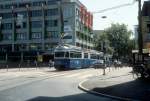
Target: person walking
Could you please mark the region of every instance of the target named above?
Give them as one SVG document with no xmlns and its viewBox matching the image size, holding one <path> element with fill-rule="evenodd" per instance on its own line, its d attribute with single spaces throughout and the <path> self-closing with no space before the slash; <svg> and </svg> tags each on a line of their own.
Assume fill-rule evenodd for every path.
<svg viewBox="0 0 150 101">
<path fill-rule="evenodd" d="M 49 66 L 51 69 L 54 65 L 54 62 L 51 60 L 49 60 Z"/>
</svg>

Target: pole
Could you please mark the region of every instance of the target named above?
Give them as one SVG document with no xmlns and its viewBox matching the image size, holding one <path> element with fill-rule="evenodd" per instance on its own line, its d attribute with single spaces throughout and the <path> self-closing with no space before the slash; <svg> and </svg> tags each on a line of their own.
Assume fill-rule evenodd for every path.
<svg viewBox="0 0 150 101">
<path fill-rule="evenodd" d="M 63 13 L 62 2 L 61 1 L 59 2 L 58 3 L 60 15 L 60 27 L 61 25 L 60 34 L 60 43 L 58 44 L 63 45 L 63 41 L 64 33 L 64 20 Z"/>
<path fill-rule="evenodd" d="M 142 55 L 143 51 L 143 42 L 142 29 L 142 22 L 141 9 L 141 0 L 138 0 L 138 25 L 139 23 L 138 30 L 138 40 L 139 44 L 138 42 L 139 48 L 139 54 Z"/>
</svg>

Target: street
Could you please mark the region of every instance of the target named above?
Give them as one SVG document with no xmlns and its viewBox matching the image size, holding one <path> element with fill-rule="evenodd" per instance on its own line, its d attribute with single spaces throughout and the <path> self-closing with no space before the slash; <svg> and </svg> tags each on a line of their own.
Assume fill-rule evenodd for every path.
<svg viewBox="0 0 150 101">
<path fill-rule="evenodd" d="M 3 101 L 112 101 L 112 99 L 108 98 L 101 97 L 90 94 L 87 93 L 78 89 L 78 84 L 82 81 L 95 76 L 102 75 L 102 72 L 104 72 L 100 69 L 92 69 L 94 68 L 76 70 L 66 71 L 57 71 L 54 69 L 44 68 L 46 69 L 29 69 L 25 70 L 25 69 L 20 71 L 18 70 L 9 70 L 8 72 L 4 70 L 0 70 L 0 100 Z"/>
</svg>

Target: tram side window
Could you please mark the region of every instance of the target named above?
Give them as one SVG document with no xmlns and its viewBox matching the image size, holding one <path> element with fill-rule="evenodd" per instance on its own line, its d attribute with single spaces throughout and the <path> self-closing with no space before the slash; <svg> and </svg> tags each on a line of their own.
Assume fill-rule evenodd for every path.
<svg viewBox="0 0 150 101">
<path fill-rule="evenodd" d="M 98 55 L 94 54 L 91 54 L 91 59 L 98 59 Z"/>
<path fill-rule="evenodd" d="M 64 52 L 55 52 L 55 57 L 64 57 Z"/>
<path fill-rule="evenodd" d="M 81 58 L 81 53 L 77 52 L 73 53 L 70 53 L 70 57 L 73 58 Z"/>
<path fill-rule="evenodd" d="M 81 58 L 81 53 L 76 53 L 76 58 Z"/>
<path fill-rule="evenodd" d="M 74 54 L 72 53 L 70 53 L 70 58 L 73 58 L 74 56 Z"/>
<path fill-rule="evenodd" d="M 66 52 L 65 55 L 65 57 L 69 57 L 69 52 Z"/>
<path fill-rule="evenodd" d="M 104 59 L 104 57 L 103 56 L 99 56 L 99 59 Z"/>
<path fill-rule="evenodd" d="M 84 58 L 88 58 L 88 53 L 84 53 Z"/>
</svg>

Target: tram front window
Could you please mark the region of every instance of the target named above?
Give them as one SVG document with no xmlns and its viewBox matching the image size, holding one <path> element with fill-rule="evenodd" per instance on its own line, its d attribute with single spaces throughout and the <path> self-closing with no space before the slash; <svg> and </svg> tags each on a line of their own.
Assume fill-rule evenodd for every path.
<svg viewBox="0 0 150 101">
<path fill-rule="evenodd" d="M 65 52 L 55 52 L 55 57 L 64 57 Z"/>
</svg>

